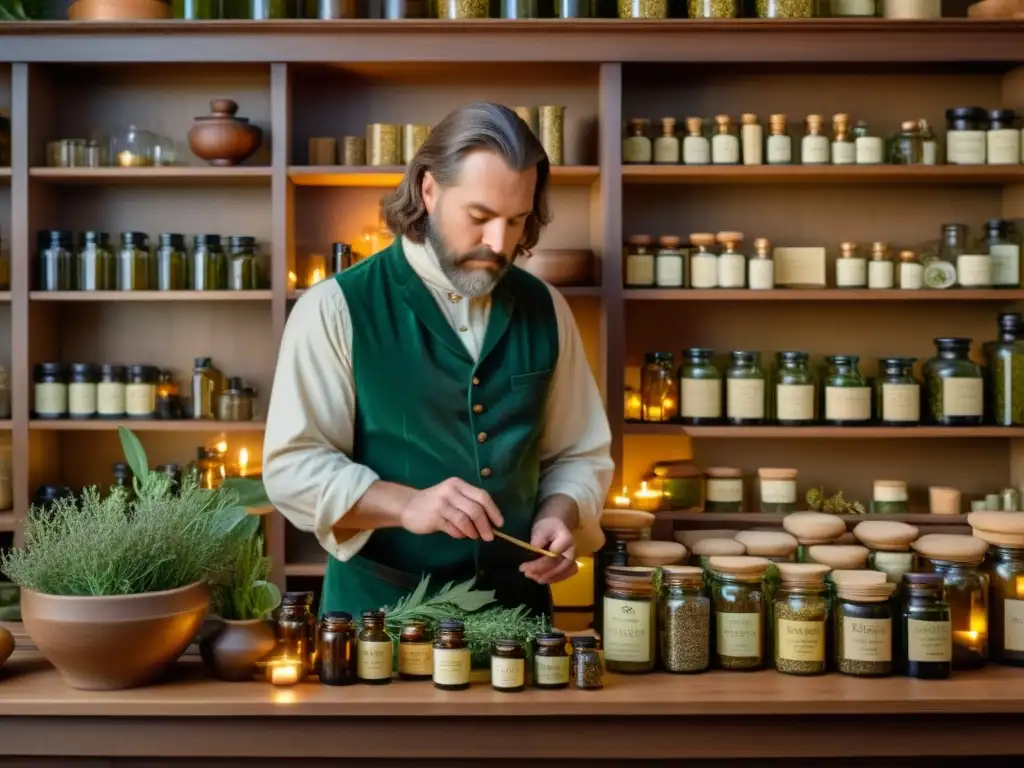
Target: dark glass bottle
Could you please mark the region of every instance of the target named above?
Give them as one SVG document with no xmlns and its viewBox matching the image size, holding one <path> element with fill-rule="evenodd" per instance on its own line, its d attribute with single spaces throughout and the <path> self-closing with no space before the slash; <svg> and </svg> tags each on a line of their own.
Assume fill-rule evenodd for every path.
<svg viewBox="0 0 1024 768">
<path fill-rule="evenodd" d="M 178 495 L 180 488 L 182 477 L 182 473 L 180 465 L 171 463 L 173 464 L 162 464 L 155 467 L 153 471 L 157 473 L 166 475 L 170 482 L 170 491 L 171 495 Z"/>
<path fill-rule="evenodd" d="M 982 424 L 984 411 L 984 388 L 981 368 L 969 358 L 971 338 L 935 338 L 937 356 L 930 359 L 924 364 L 923 374 L 926 397 L 926 416 L 929 423 L 948 426 L 973 426 Z"/>
<path fill-rule="evenodd" d="M 703 348 L 692 348 L 683 351 L 683 361 L 679 371 L 679 405 L 680 421 L 685 424 L 696 425 L 718 424 L 722 416 L 722 377 L 714 362 L 714 350 Z"/>
<path fill-rule="evenodd" d="M 315 620 L 312 613 L 312 607 L 314 596 L 312 592 L 286 592 L 283 596 L 277 619 L 277 628 L 278 646 L 288 658 L 302 661 L 302 677 L 309 672 L 313 656 Z"/>
<path fill-rule="evenodd" d="M 563 689 L 568 687 L 570 676 L 570 661 L 566 646 L 566 637 L 564 633 L 555 631 L 535 636 L 535 647 L 533 657 L 533 685 L 540 689 Z"/>
<path fill-rule="evenodd" d="M 44 291 L 66 291 L 75 289 L 72 249 L 72 233 L 65 230 L 45 230 L 37 233 L 37 248 L 35 290 Z"/>
<path fill-rule="evenodd" d="M 316 673 L 322 684 L 336 686 L 350 685 L 357 682 L 357 642 L 351 614 L 344 612 L 326 612 L 318 624 L 317 633 L 315 661 Z"/>
<path fill-rule="evenodd" d="M 909 573 L 904 576 L 906 588 L 906 600 L 903 608 L 899 639 L 900 645 L 899 659 L 904 672 L 910 677 L 921 679 L 947 679 L 952 673 L 952 641 L 950 607 L 943 599 L 943 578 L 940 574 L 926 573 Z"/>
<path fill-rule="evenodd" d="M 440 622 L 439 629 L 433 650 L 433 681 L 436 688 L 449 691 L 466 690 L 470 687 L 471 655 L 464 636 L 464 622 L 456 619 L 445 619 Z"/>
<path fill-rule="evenodd" d="M 160 233 L 159 238 L 159 245 L 156 255 L 156 289 L 161 291 L 182 290 L 187 289 L 187 258 L 184 235 L 172 233 Z"/>
<path fill-rule="evenodd" d="M 1013 220 L 1001 219 L 994 219 L 986 222 L 984 227 L 985 235 L 983 244 L 992 260 L 992 282 L 994 288 L 1019 288 L 1021 284 L 1020 273 L 1020 260 L 1022 247 L 1024 240 L 1019 229 Z"/>
<path fill-rule="evenodd" d="M 125 462 L 117 462 L 113 464 L 113 480 L 112 487 L 119 487 L 123 488 L 127 495 L 129 501 L 134 500 L 135 496 L 134 485 L 133 481 L 134 475 L 129 465 Z"/>
<path fill-rule="evenodd" d="M 917 426 L 921 419 L 921 387 L 912 374 L 915 358 L 894 357 L 880 360 L 881 373 L 876 380 L 875 386 L 876 406 L 876 416 L 883 425 L 892 426 Z"/>
<path fill-rule="evenodd" d="M 782 426 L 806 426 L 814 423 L 816 419 L 816 402 L 815 379 L 808 365 L 809 356 L 807 352 L 795 351 L 777 352 L 771 397 L 773 406 L 773 418 Z"/>
<path fill-rule="evenodd" d="M 1019 312 L 999 314 L 998 321 L 1000 334 L 998 340 L 984 343 L 983 348 L 987 364 L 985 371 L 985 410 L 995 424 L 1003 426 L 1018 426 L 1024 424 L 1024 342 L 1019 340 L 1022 317 Z"/>
<path fill-rule="evenodd" d="M 1004 665 L 1024 666 L 1024 548 L 1000 546 L 991 546 L 988 555 L 988 571 L 990 582 L 990 649 L 993 660 Z"/>
<path fill-rule="evenodd" d="M 116 260 L 110 244 L 109 232 L 87 231 L 81 234 L 81 246 L 76 258 L 76 289 L 86 291 L 108 291 L 116 289 Z"/>
<path fill-rule="evenodd" d="M 389 684 L 392 680 L 394 649 L 392 640 L 386 629 L 384 611 L 365 611 L 362 615 L 362 628 L 358 635 L 357 656 L 357 676 L 360 683 L 377 685 Z"/>
<path fill-rule="evenodd" d="M 348 268 L 352 265 L 352 250 L 350 244 L 337 242 L 332 244 L 331 270 L 331 274 L 336 274 L 341 272 Z"/>
<path fill-rule="evenodd" d="M 525 688 L 525 654 L 521 641 L 513 639 L 501 639 L 496 641 L 492 650 L 491 661 L 491 680 L 493 689 L 500 692 L 522 692 Z"/>
<path fill-rule="evenodd" d="M 871 391 L 858 368 L 859 356 L 851 355 L 836 355 L 825 357 L 831 367 L 823 384 L 823 406 L 824 422 L 836 426 L 864 426 L 871 421 Z"/>
<path fill-rule="evenodd" d="M 576 688 L 586 690 L 597 690 L 603 688 L 603 665 L 597 638 L 589 636 L 573 637 L 573 666 Z"/>
<path fill-rule="evenodd" d="M 427 625 L 421 621 L 409 621 L 402 629 L 399 642 L 398 659 L 398 669 L 400 680 L 431 680 L 433 667 L 433 650 L 432 645 L 433 639 Z"/>
</svg>

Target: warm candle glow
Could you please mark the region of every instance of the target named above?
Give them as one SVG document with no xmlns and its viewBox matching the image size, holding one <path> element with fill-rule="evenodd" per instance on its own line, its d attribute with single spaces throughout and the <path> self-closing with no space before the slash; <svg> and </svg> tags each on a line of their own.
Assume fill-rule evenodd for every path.
<svg viewBox="0 0 1024 768">
<path fill-rule="evenodd" d="M 647 409 L 647 421 L 658 422 L 662 421 L 662 408 L 658 406 L 649 406 Z"/>
<path fill-rule="evenodd" d="M 297 275 L 293 270 L 289 270 L 287 275 L 288 287 L 289 290 L 296 290 L 298 278 Z"/>
<path fill-rule="evenodd" d="M 323 280 L 325 276 L 325 270 L 319 268 L 315 268 L 310 272 L 309 285 L 311 287 L 316 284 Z"/>
<path fill-rule="evenodd" d="M 294 685 L 298 682 L 300 670 L 298 664 L 294 662 L 281 662 L 270 665 L 270 681 L 273 685 L 286 686 Z"/>
<path fill-rule="evenodd" d="M 615 496 L 613 499 L 614 506 L 621 508 L 627 508 L 631 506 L 631 501 L 627 486 L 623 486 L 621 494 Z"/>
<path fill-rule="evenodd" d="M 635 390 L 627 389 L 625 397 L 625 419 L 637 421 L 642 418 L 642 399 L 639 394 Z"/>
<path fill-rule="evenodd" d="M 661 492 L 649 489 L 647 481 L 642 481 L 640 489 L 633 494 L 633 504 L 634 508 L 644 511 L 652 512 L 657 511 L 660 507 L 662 496 Z"/>
<path fill-rule="evenodd" d="M 228 446 L 227 441 L 222 440 L 215 444 L 214 449 L 219 453 L 223 455 L 227 452 Z"/>
<path fill-rule="evenodd" d="M 242 477 L 246 477 L 249 459 L 248 450 L 244 447 L 239 450 L 238 458 L 239 474 Z"/>
<path fill-rule="evenodd" d="M 117 155 L 117 162 L 119 167 L 135 167 L 143 164 L 141 156 L 134 153 L 129 150 L 122 150 Z"/>
<path fill-rule="evenodd" d="M 1015 582 L 1017 599 L 1024 600 L 1024 576 L 1017 576 Z"/>
</svg>

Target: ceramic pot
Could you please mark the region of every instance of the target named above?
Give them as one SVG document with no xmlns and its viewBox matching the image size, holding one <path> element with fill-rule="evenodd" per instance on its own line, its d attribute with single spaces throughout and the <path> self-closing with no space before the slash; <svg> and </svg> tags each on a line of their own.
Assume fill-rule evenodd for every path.
<svg viewBox="0 0 1024 768">
<path fill-rule="evenodd" d="M 190 149 L 197 156 L 215 166 L 235 166 L 252 156 L 259 148 L 262 141 L 263 131 L 258 127 L 250 124 L 248 119 L 236 117 L 238 106 L 236 102 L 226 99 L 215 99 L 210 102 L 211 114 L 207 116 L 196 117 L 188 135 Z"/>
<path fill-rule="evenodd" d="M 209 591 L 205 585 L 196 583 L 178 589 L 149 593 L 98 597 L 86 596 L 54 596 L 23 589 L 21 600 L 22 616 L 26 632 L 42 654 L 58 671 L 70 687 L 83 690 L 112 690 L 141 686 L 156 680 L 178 659 L 195 637 L 210 604 Z"/>
<path fill-rule="evenodd" d="M 276 633 L 269 623 L 261 619 L 241 621 L 231 620 L 222 620 L 217 628 L 205 637 L 200 644 L 201 655 L 211 672 L 221 679 L 228 681 L 246 681 L 252 678 L 255 665 L 270 654 L 276 646 Z"/>
</svg>

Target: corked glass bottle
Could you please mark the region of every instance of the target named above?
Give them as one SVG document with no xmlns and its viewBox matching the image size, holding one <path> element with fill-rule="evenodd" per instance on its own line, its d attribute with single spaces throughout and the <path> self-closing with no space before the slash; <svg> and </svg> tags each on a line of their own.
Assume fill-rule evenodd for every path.
<svg viewBox="0 0 1024 768">
<path fill-rule="evenodd" d="M 937 355 L 926 362 L 922 369 L 927 402 L 926 413 L 929 423 L 947 426 L 976 426 L 982 424 L 984 412 L 984 388 L 981 368 L 969 358 L 971 338 L 935 338 Z"/>
</svg>

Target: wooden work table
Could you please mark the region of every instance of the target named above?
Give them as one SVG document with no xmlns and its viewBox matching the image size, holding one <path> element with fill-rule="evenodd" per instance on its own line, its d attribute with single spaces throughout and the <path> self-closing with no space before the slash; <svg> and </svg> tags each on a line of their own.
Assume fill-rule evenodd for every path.
<svg viewBox="0 0 1024 768">
<path fill-rule="evenodd" d="M 391 686 L 330 688 L 311 681 L 287 689 L 260 682 L 230 684 L 206 679 L 198 663 L 183 661 L 170 681 L 147 688 L 110 692 L 86 692 L 70 689 L 36 653 L 18 652 L 0 670 L 0 755 L 7 766 L 11 757 L 40 758 L 96 757 L 205 759 L 354 757 L 363 758 L 548 758 L 561 760 L 607 758 L 897 756 L 946 755 L 1007 755 L 1024 753 L 1024 670 L 994 666 L 945 681 L 925 682 L 902 678 L 856 679 L 833 674 L 815 678 L 798 678 L 767 671 L 752 673 L 713 672 L 694 676 L 674 676 L 661 673 L 632 677 L 609 675 L 603 691 L 536 691 L 501 695 L 482 683 L 464 692 L 440 692 L 429 683 L 394 682 Z"/>
</svg>

